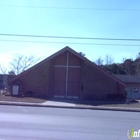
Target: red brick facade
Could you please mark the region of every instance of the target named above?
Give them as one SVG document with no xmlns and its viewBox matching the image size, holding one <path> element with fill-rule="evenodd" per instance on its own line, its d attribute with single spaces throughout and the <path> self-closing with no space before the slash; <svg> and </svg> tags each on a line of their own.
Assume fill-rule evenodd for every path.
<svg viewBox="0 0 140 140">
<path fill-rule="evenodd" d="M 108 93 L 109 94 L 125 94 L 125 85 L 118 80 L 113 77 L 85 58 L 74 51 L 68 47 L 66 47 L 35 66 L 24 72 L 15 78 L 12 82 L 13 84 L 17 82 L 21 83 L 20 84 L 20 94 L 25 94 L 29 92 L 29 91 L 33 93 L 33 95 L 37 96 L 54 97 L 54 96 L 61 97 L 73 98 L 76 97 L 83 99 L 89 97 L 101 99 L 107 98 Z"/>
<path fill-rule="evenodd" d="M 100 71 L 91 65 L 85 62 L 83 62 L 82 70 L 81 75 L 81 81 L 83 84 L 83 91 L 81 91 L 81 96 L 85 96 L 84 97 L 88 95 L 92 95 L 96 97 L 95 98 L 103 99 L 107 97 L 108 94 L 125 94 L 125 90 L 124 86 L 119 83 L 113 79 L 109 77 L 105 74 Z"/>
</svg>

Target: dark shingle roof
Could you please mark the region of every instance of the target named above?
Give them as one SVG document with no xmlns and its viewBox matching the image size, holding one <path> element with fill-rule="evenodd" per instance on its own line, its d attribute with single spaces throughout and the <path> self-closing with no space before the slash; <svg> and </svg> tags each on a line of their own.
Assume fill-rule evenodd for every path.
<svg viewBox="0 0 140 140">
<path fill-rule="evenodd" d="M 140 83 L 140 76 L 136 75 L 114 75 L 114 76 L 123 82 L 128 83 Z"/>
</svg>

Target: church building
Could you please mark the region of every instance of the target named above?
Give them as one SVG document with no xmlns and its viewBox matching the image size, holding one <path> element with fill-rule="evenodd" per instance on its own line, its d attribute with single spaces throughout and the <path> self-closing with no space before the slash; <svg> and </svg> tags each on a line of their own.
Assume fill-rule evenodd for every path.
<svg viewBox="0 0 140 140">
<path fill-rule="evenodd" d="M 70 99 L 106 99 L 112 95 L 124 95 L 125 97 L 125 84 L 115 77 L 116 76 L 111 75 L 98 66 L 97 65 L 86 58 L 69 47 L 66 47 L 52 55 L 25 71 L 18 75 L 12 80 L 11 85 L 12 83 L 11 94 L 14 95 L 20 95 L 22 94 L 27 95 L 31 95 L 37 97 L 54 98 L 63 99 L 61 98 Z"/>
</svg>

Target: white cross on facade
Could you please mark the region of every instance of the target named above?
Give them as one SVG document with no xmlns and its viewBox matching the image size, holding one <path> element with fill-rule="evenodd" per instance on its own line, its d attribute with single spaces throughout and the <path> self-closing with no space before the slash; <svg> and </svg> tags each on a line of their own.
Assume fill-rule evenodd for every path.
<svg viewBox="0 0 140 140">
<path fill-rule="evenodd" d="M 69 52 L 67 52 L 67 61 L 66 65 L 54 65 L 54 67 L 59 67 L 66 68 L 66 97 L 68 97 L 68 80 L 69 76 L 68 78 L 69 71 L 69 68 L 81 68 L 81 66 L 75 66 L 69 65 Z"/>
</svg>

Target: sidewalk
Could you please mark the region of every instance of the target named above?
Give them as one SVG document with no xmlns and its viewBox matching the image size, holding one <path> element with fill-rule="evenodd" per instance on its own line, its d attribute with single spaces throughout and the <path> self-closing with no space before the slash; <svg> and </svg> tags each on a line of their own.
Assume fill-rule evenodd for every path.
<svg viewBox="0 0 140 140">
<path fill-rule="evenodd" d="M 80 104 L 76 104 L 76 101 L 75 103 L 69 102 L 64 102 L 60 101 L 62 102 L 56 101 L 47 101 L 43 103 L 33 103 L 21 102 L 5 101 L 0 101 L 0 105 L 9 105 L 13 106 L 11 105 L 16 106 L 25 106 L 40 107 L 44 107 L 59 108 L 79 109 L 84 109 L 99 110 L 104 110 L 117 111 L 121 111 L 136 112 L 140 112 L 140 108 L 136 108 L 120 107 L 112 107 L 101 105 L 103 106 L 98 106 L 88 105 L 82 104 L 82 101 Z"/>
</svg>

